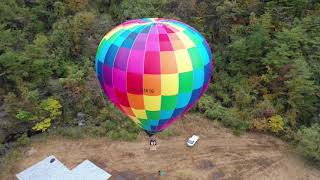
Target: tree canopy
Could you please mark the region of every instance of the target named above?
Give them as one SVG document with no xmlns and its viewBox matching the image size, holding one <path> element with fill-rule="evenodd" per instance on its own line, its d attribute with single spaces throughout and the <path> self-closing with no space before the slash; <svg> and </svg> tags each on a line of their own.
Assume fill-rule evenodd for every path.
<svg viewBox="0 0 320 180">
<path fill-rule="evenodd" d="M 192 111 L 204 113 L 209 119 L 216 120 L 238 133 L 248 130 L 254 130 L 268 132 L 287 140 L 296 142 L 301 152 L 313 160 L 320 160 L 317 142 L 308 140 L 320 136 L 319 128 L 320 120 L 320 2 L 311 0 L 285 0 L 279 1 L 241 0 L 237 1 L 225 0 L 212 1 L 208 0 L 161 0 L 157 1 L 147 0 L 57 0 L 3 0 L 0 5 L 0 139 L 3 143 L 8 135 L 25 133 L 29 131 L 48 131 L 50 127 L 63 128 L 77 126 L 77 113 L 84 113 L 88 121 L 86 128 L 90 132 L 111 137 L 133 139 L 138 131 L 136 127 L 122 115 L 103 97 L 94 74 L 94 59 L 98 44 L 102 37 L 117 24 L 129 19 L 149 17 L 162 17 L 180 20 L 194 27 L 205 36 L 213 50 L 216 63 L 211 83 L 206 94 Z"/>
</svg>

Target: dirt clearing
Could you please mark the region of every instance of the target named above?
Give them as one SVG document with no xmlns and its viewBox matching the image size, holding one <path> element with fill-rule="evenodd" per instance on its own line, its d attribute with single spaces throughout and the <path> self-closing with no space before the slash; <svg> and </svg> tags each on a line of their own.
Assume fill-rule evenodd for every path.
<svg viewBox="0 0 320 180">
<path fill-rule="evenodd" d="M 248 133 L 239 137 L 235 136 L 227 129 L 215 127 L 213 123 L 197 115 L 189 115 L 182 120 L 175 124 L 172 128 L 178 135 L 167 138 L 162 137 L 158 139 L 158 151 L 149 151 L 147 138 L 142 134 L 135 142 L 128 142 L 112 141 L 106 138 L 94 139 L 69 140 L 64 138 L 50 138 L 45 141 L 37 142 L 33 142 L 29 149 L 26 150 L 24 157 L 18 160 L 15 165 L 13 172 L 16 173 L 28 167 L 49 155 L 54 155 L 70 169 L 74 167 L 86 159 L 89 159 L 112 174 L 114 179 L 175 179 L 180 180 L 195 179 L 269 179 L 289 180 L 301 179 L 320 180 L 320 171 L 305 164 L 303 160 L 291 153 L 287 144 L 276 138 L 265 135 L 253 133 Z M 186 147 L 186 138 L 194 133 L 198 134 L 200 139 L 193 149 Z M 159 177 L 158 170 L 165 171 L 165 176 Z M 7 178 L 14 179 L 14 174 L 10 174 Z"/>
</svg>

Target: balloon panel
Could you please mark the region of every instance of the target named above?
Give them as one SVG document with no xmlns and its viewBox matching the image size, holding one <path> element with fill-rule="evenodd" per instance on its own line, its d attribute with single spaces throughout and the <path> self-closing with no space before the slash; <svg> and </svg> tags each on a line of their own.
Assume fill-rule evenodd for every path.
<svg viewBox="0 0 320 180">
<path fill-rule="evenodd" d="M 193 28 L 179 21 L 163 19 L 144 18 L 146 19 L 130 20 L 120 25 L 111 30 L 101 41 L 96 56 L 96 72 L 102 88 L 107 97 L 122 111 L 141 127 L 147 131 L 154 133 L 158 132 L 166 128 L 175 121 L 182 114 L 191 108 L 207 88 L 211 74 L 212 69 L 211 52 L 207 43 L 200 33 Z"/>
</svg>

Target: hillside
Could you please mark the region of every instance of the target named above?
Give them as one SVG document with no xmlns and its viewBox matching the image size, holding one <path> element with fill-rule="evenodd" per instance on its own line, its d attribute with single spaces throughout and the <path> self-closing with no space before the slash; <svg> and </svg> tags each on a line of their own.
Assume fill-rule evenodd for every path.
<svg viewBox="0 0 320 180">
<path fill-rule="evenodd" d="M 135 141 L 131 142 L 115 141 L 105 138 L 87 138 L 76 140 L 71 140 L 60 137 L 52 137 L 45 140 L 35 141 L 24 153 L 12 166 L 6 179 L 13 178 L 14 174 L 28 167 L 49 155 L 53 154 L 64 163 L 67 167 L 72 168 L 84 160 L 89 159 L 112 174 L 114 179 L 120 176 L 126 177 L 129 179 L 179 179 L 183 180 L 190 179 L 244 179 L 295 180 L 302 179 L 315 180 L 320 178 L 320 171 L 308 165 L 300 158 L 292 152 L 287 144 L 276 138 L 266 135 L 254 133 L 248 133 L 240 137 L 234 136 L 229 130 L 217 126 L 213 126 L 212 122 L 198 115 L 189 115 L 182 121 L 173 126 L 170 130 L 176 134 L 169 137 L 160 134 L 158 151 L 149 151 L 148 146 L 148 141 L 143 134 Z M 193 133 L 199 134 L 201 138 L 196 146 L 192 148 L 185 147 L 185 139 Z M 159 170 L 166 171 L 166 176 L 160 178 L 157 174 Z"/>
<path fill-rule="evenodd" d="M 0 170 L 7 167 L 7 155 L 19 150 L 25 151 L 30 143 L 34 146 L 33 136 L 44 138 L 55 136 L 68 136 L 74 138 L 74 142 L 66 140 L 60 142 L 53 139 L 52 143 L 60 147 L 63 142 L 74 143 L 87 142 L 79 139 L 88 136 L 96 138 L 106 138 L 105 142 L 121 145 L 118 141 L 137 141 L 137 148 L 145 146 L 140 136 L 143 130 L 116 108 L 106 97 L 99 85 L 95 67 L 97 50 L 100 42 L 106 34 L 118 25 L 128 20 L 144 18 L 161 18 L 177 20 L 189 25 L 199 32 L 207 42 L 206 49 L 213 51 L 211 60 L 208 53 L 197 53 L 206 57 L 206 64 L 214 64 L 212 76 L 208 76 L 210 69 L 208 65 L 205 78 L 190 71 L 190 63 L 187 74 L 181 75 L 187 77 L 184 83 L 178 82 L 176 73 L 173 83 L 176 92 L 178 85 L 191 91 L 191 81 L 203 82 L 207 79 L 208 89 L 189 112 L 200 113 L 213 122 L 217 122 L 242 138 L 231 137 L 232 142 L 246 149 L 239 157 L 253 158 L 250 143 L 259 146 L 258 134 L 269 134 L 292 144 L 292 148 L 309 162 L 320 165 L 320 0 L 124 0 L 1 0 L 0 7 Z M 140 119 L 171 121 L 169 117 L 160 118 L 161 108 L 167 106 L 164 102 L 169 102 L 176 107 L 181 106 L 174 115 L 178 115 L 196 95 L 185 103 L 176 102 L 175 96 L 165 97 L 166 101 L 159 101 L 160 96 L 166 96 L 166 93 L 158 94 L 156 100 L 158 104 L 157 108 L 146 109 L 144 101 L 153 102 L 153 97 L 144 98 L 145 94 L 155 88 L 145 88 L 146 84 L 141 76 L 132 76 L 130 82 L 135 85 L 135 78 L 140 78 L 138 91 L 143 94 L 139 99 L 136 112 L 132 109 L 128 100 L 127 83 L 119 79 L 128 77 L 129 73 L 121 71 L 117 80 L 122 88 L 115 97 L 123 100 L 123 110 L 134 115 L 141 113 Z M 208 121 L 209 132 L 201 133 L 204 154 L 217 147 L 209 145 L 216 131 Z M 269 151 L 277 153 L 275 159 L 267 160 L 267 164 L 273 163 L 284 154 L 281 148 L 268 142 L 266 136 L 261 135 L 264 141 L 262 146 L 270 147 Z M 170 139 L 172 144 L 180 143 L 181 150 L 188 152 L 182 145 L 184 136 Z M 256 170 L 248 171 L 239 169 L 238 176 L 252 177 Z M 281 170 L 287 167 L 294 174 L 293 164 L 300 162 L 282 163 L 280 159 Z M 227 159 L 218 161 L 213 152 L 213 163 L 229 162 L 228 155 L 220 154 Z M 238 175 L 224 168 L 225 177 L 234 177 Z M 153 69 L 153 57 L 148 51 L 149 67 Z M 288 175 L 284 170 L 280 172 L 275 167 L 275 176 Z M 51 147 L 48 139 L 48 145 L 40 143 L 38 149 Z M 258 168 L 265 165 L 253 162 L 242 166 L 257 165 Z M 119 38 L 133 45 L 128 34 L 125 39 Z M 163 39 L 167 39 L 158 33 L 154 38 Z M 186 57 L 194 53 L 184 50 Z M 229 145 L 220 143 L 224 150 Z M 134 90 L 131 99 L 137 99 Z M 38 155 L 32 162 L 43 158 Z M 171 88 L 171 83 L 166 81 L 165 85 Z M 254 136 L 245 132 L 257 132 Z M 190 91 L 186 91 L 185 95 L 190 97 Z M 189 38 L 197 31 L 191 31 Z M 157 78 L 159 86 L 162 78 Z M 243 140 L 252 136 L 253 140 Z M 115 55 L 114 51 L 110 49 L 110 54 Z M 168 148 L 173 146 L 167 141 Z M 172 46 L 167 41 L 165 46 Z M 116 92 L 112 83 L 112 91 Z M 167 145 L 161 141 L 162 147 Z M 169 62 L 174 57 L 170 55 Z M 182 102 L 185 96 L 180 96 Z"/>
</svg>

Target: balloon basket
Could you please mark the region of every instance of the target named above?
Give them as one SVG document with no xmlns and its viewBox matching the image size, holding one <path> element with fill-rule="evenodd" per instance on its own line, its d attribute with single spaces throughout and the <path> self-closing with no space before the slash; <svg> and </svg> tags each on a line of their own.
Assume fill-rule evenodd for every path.
<svg viewBox="0 0 320 180">
<path fill-rule="evenodd" d="M 150 147 L 150 151 L 156 151 L 157 150 L 157 146 L 155 145 L 151 145 Z"/>
</svg>

